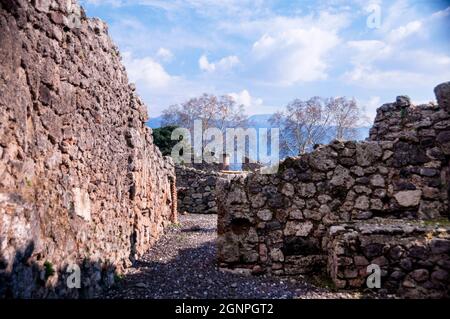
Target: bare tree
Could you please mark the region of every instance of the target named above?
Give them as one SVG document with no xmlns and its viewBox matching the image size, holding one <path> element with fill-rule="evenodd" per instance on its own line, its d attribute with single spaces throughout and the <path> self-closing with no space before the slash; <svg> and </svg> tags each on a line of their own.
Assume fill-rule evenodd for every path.
<svg viewBox="0 0 450 319">
<path fill-rule="evenodd" d="M 205 130 L 212 127 L 216 127 L 223 131 L 228 127 L 236 127 L 241 126 L 245 127 L 247 124 L 248 118 L 245 114 L 243 105 L 237 105 L 235 101 L 232 97 L 225 95 L 218 97 L 214 95 L 204 94 L 202 96 L 190 99 L 182 104 L 171 106 L 163 112 L 163 117 L 162 124 L 165 126 L 170 125 L 174 125 L 192 130 L 195 120 L 201 120 L 204 131 Z"/>
<path fill-rule="evenodd" d="M 293 155 L 302 154 L 310 150 L 316 144 L 321 142 L 327 135 L 331 119 L 331 115 L 324 100 L 319 97 L 314 97 L 306 101 L 296 99 L 287 105 L 285 110 L 275 113 L 269 120 L 271 124 L 280 128 L 280 148 L 285 155 Z"/>
<path fill-rule="evenodd" d="M 248 126 L 248 117 L 244 112 L 244 105 L 238 105 L 234 99 L 230 95 L 217 96 L 209 94 L 203 94 L 202 96 L 190 99 L 182 104 L 171 106 L 163 112 L 163 117 L 162 122 L 163 126 L 172 125 L 188 129 L 192 135 L 194 127 L 194 121 L 201 120 L 203 131 L 204 132 L 210 128 L 218 128 L 223 134 L 223 141 L 225 146 L 225 133 L 227 128 L 235 128 L 239 127 L 244 128 Z M 208 142 L 205 136 L 202 137 L 201 152 L 203 153 Z M 215 157 L 219 160 L 222 154 L 215 154 L 211 151 L 211 155 Z M 198 151 L 194 155 L 195 158 L 200 155 Z"/>
<path fill-rule="evenodd" d="M 344 97 L 330 98 L 326 99 L 319 97 L 314 97 L 306 101 L 296 99 L 287 105 L 285 109 L 274 114 L 269 120 L 271 124 L 280 128 L 280 148 L 283 156 L 289 156 L 306 153 L 311 150 L 315 144 L 323 143 L 333 138 L 342 139 L 352 139 L 357 137 L 357 128 L 364 120 L 363 112 L 354 99 L 350 100 Z"/>
<path fill-rule="evenodd" d="M 362 109 L 357 103 L 355 99 L 348 99 L 344 97 L 337 97 L 333 98 L 329 98 L 327 101 L 327 104 L 332 116 L 332 124 L 335 129 L 335 139 L 354 139 L 358 138 L 358 134 L 357 127 L 364 124 L 368 122 L 368 118 L 364 114 Z"/>
</svg>

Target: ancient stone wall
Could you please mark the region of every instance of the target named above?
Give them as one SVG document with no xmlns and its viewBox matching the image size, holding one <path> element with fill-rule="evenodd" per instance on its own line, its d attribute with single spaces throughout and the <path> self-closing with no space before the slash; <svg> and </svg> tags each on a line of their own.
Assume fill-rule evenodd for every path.
<svg viewBox="0 0 450 319">
<path fill-rule="evenodd" d="M 114 281 L 114 272 L 119 272 L 135 258 L 147 250 L 161 233 L 166 225 L 176 218 L 171 187 L 175 181 L 174 167 L 170 159 L 164 158 L 152 142 L 151 130 L 144 125 L 147 119 L 146 108 L 134 92 L 134 86 L 130 85 L 118 51 L 108 35 L 107 26 L 99 20 L 86 18 L 83 11 L 73 0 L 5 0 L 0 3 L 0 296 L 19 297 L 89 297 Z M 73 263 L 81 267 L 81 289 L 69 289 L 66 284 L 67 270 Z"/>
<path fill-rule="evenodd" d="M 367 265 L 379 265 L 381 277 L 382 288 L 396 292 L 408 298 L 420 298 L 424 297 L 435 298 L 450 297 L 450 279 L 449 275 L 450 265 L 450 228 L 437 228 L 413 221 L 381 220 L 374 220 L 330 227 L 330 237 L 328 251 L 328 271 L 333 281 L 338 288 L 366 288 Z"/>
<path fill-rule="evenodd" d="M 450 154 L 450 119 L 448 114 L 450 113 L 450 81 L 439 85 L 434 89 L 436 97 L 438 103 L 431 102 L 427 104 L 414 106 L 411 102 L 408 96 L 399 96 L 395 103 L 391 103 L 385 104 L 378 109 L 374 124 L 369 133 L 369 140 L 376 141 L 393 141 L 397 139 L 408 140 L 420 145 L 414 155 L 415 157 L 420 156 L 426 149 L 427 155 L 445 162 Z M 440 172 L 443 185 L 447 185 L 447 197 L 450 197 L 450 165 L 443 165 Z M 450 209 L 447 214 L 450 215 Z M 417 162 L 421 162 L 418 158 Z"/>
<path fill-rule="evenodd" d="M 448 175 L 449 157 L 446 138 L 424 139 L 405 134 L 391 140 L 382 138 L 386 133 L 372 131 L 372 141 L 359 142 L 347 141 L 334 141 L 328 145 L 320 146 L 311 153 L 282 161 L 278 174 L 268 175 L 252 172 L 246 177 L 238 177 L 226 182 L 221 182 L 217 188 L 218 216 L 218 244 L 219 264 L 224 267 L 251 269 L 255 273 L 269 273 L 279 275 L 293 275 L 322 272 L 326 270 L 328 258 L 329 228 L 339 223 L 378 218 L 426 220 L 436 220 L 449 217 L 448 192 Z M 440 105 L 432 107 L 431 122 L 427 128 L 440 136 L 450 133 L 450 113 L 442 101 L 448 101 L 447 95 L 441 94 L 444 98 L 438 98 Z M 378 111 L 378 124 L 383 111 Z M 382 139 L 373 138 L 377 135 Z"/>
<path fill-rule="evenodd" d="M 216 192 L 216 184 L 221 180 L 226 180 L 234 174 L 223 173 L 217 170 L 210 170 L 206 171 L 182 165 L 177 165 L 176 169 L 178 201 L 178 208 L 180 212 L 184 212 L 202 214 L 210 214 L 217 213 Z M 236 174 L 240 174 L 238 171 Z"/>
<path fill-rule="evenodd" d="M 385 104 L 378 108 L 374 124 L 369 133 L 369 140 L 375 141 L 388 140 L 394 140 L 402 137 L 419 141 L 423 144 L 428 145 L 436 139 L 443 147 L 439 150 L 448 155 L 450 154 L 450 143 L 447 136 L 450 123 L 448 115 L 450 107 L 450 102 L 444 98 L 450 94 L 450 82 L 439 85 L 435 89 L 435 93 L 439 104 L 432 103 L 414 106 L 408 96 L 398 96 L 396 102 Z M 428 147 L 434 152 L 438 150 Z"/>
</svg>

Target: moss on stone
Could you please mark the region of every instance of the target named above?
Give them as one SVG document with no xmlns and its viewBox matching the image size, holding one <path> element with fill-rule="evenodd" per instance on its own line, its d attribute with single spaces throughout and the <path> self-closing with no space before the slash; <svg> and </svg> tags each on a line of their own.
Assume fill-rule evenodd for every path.
<svg viewBox="0 0 450 319">
<path fill-rule="evenodd" d="M 447 218 L 444 217 L 442 218 L 428 220 L 424 220 L 423 223 L 426 226 L 437 226 L 450 227 L 450 220 Z"/>
<path fill-rule="evenodd" d="M 44 265 L 45 273 L 45 277 L 46 279 L 54 275 L 55 273 L 55 271 L 52 263 L 48 261 L 45 261 Z"/>
</svg>

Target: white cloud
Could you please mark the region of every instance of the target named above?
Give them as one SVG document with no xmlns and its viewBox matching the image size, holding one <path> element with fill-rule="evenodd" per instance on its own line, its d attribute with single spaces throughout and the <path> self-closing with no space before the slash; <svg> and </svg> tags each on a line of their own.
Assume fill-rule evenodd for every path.
<svg viewBox="0 0 450 319">
<path fill-rule="evenodd" d="M 162 47 L 158 49 L 156 56 L 163 61 L 168 62 L 172 60 L 174 56 L 172 52 L 168 49 Z"/>
<path fill-rule="evenodd" d="M 245 19 L 236 24 L 236 21 L 228 20 L 219 21 L 218 27 L 225 32 L 237 35 L 241 37 L 244 36 L 253 39 L 261 37 L 270 30 L 270 34 L 295 29 L 307 29 L 315 26 L 325 30 L 335 32 L 349 25 L 350 21 L 350 16 L 346 13 L 334 13 L 332 14 L 325 10 L 319 11 L 315 13 L 304 15 L 286 16 L 274 14 L 274 13 L 257 16 L 252 19 Z"/>
<path fill-rule="evenodd" d="M 347 47 L 349 51 L 349 56 L 353 64 L 366 64 L 375 60 L 381 59 L 389 56 L 392 52 L 392 47 L 386 43 L 380 40 L 361 40 L 357 41 L 347 41 Z"/>
<path fill-rule="evenodd" d="M 343 78 L 349 82 L 353 82 L 362 87 L 373 88 L 381 88 L 395 86 L 404 88 L 414 84 L 420 83 L 422 77 L 418 73 L 395 70 L 381 70 L 369 65 L 358 65 L 351 71 L 344 73 Z"/>
<path fill-rule="evenodd" d="M 434 20 L 446 15 L 450 12 L 449 8 L 430 15 L 426 17 L 417 18 L 417 14 L 411 6 L 405 0 L 396 0 L 388 9 L 381 29 L 374 34 L 379 36 L 377 40 L 369 40 L 347 41 L 348 55 L 352 64 L 352 68 L 343 74 L 342 79 L 358 86 L 373 89 L 386 89 L 395 87 L 401 89 L 422 88 L 425 83 L 436 84 L 447 79 L 450 75 L 450 55 L 434 52 L 434 48 L 417 46 L 417 37 L 430 33 L 430 28 Z"/>
<path fill-rule="evenodd" d="M 199 65 L 200 70 L 208 72 L 221 71 L 226 71 L 232 69 L 232 68 L 240 63 L 240 61 L 238 57 L 234 55 L 225 57 L 216 62 L 209 62 L 209 61 L 206 55 L 202 55 L 199 59 L 198 63 Z"/>
<path fill-rule="evenodd" d="M 150 57 L 138 58 L 134 58 L 131 53 L 125 52 L 123 55 L 123 61 L 126 67 L 128 75 L 133 82 L 138 82 L 143 84 L 146 88 L 153 89 L 157 89 L 166 88 L 174 78 L 166 72 L 163 66 Z"/>
<path fill-rule="evenodd" d="M 353 83 L 358 86 L 373 89 L 379 89 L 394 88 L 404 90 L 410 90 L 413 88 L 420 88 L 425 85 L 435 85 L 439 83 L 447 81 L 450 77 L 450 71 L 445 69 L 440 72 L 429 72 L 417 70 L 391 69 L 384 70 L 371 65 L 364 66 L 360 65 L 354 68 L 350 71 L 344 73 L 342 77 L 345 81 Z"/>
<path fill-rule="evenodd" d="M 278 33 L 272 34 L 266 34 L 253 44 L 252 52 L 258 67 L 264 68 L 266 72 L 265 77 L 276 83 L 283 85 L 290 85 L 300 82 L 306 82 L 326 79 L 328 66 L 326 58 L 331 49 L 337 46 L 340 41 L 338 37 L 334 32 L 325 30 L 315 27 L 304 29 L 294 29 L 284 30 Z"/>
<path fill-rule="evenodd" d="M 388 34 L 389 32 L 405 22 L 409 20 L 414 20 L 417 15 L 413 6 L 411 6 L 408 0 L 397 0 L 393 1 L 385 2 L 382 6 L 381 16 L 382 22 L 380 30 L 382 34 Z"/>
<path fill-rule="evenodd" d="M 350 70 L 344 73 L 341 78 L 348 83 L 358 85 L 356 86 L 372 89 L 387 89 L 394 88 L 408 90 L 415 88 L 421 88 L 425 85 L 434 85 L 446 81 L 450 78 L 450 56 L 445 54 L 434 53 L 426 49 L 413 49 L 409 50 L 401 47 L 396 43 L 388 43 L 381 41 L 349 41 L 346 46 L 350 49 L 349 55 L 352 55 L 350 59 L 353 66 Z"/>
<path fill-rule="evenodd" d="M 198 63 L 199 63 L 199 67 L 202 71 L 206 71 L 211 72 L 215 70 L 215 64 L 211 63 L 209 63 L 208 58 L 204 55 L 202 55 L 199 60 Z"/>
<path fill-rule="evenodd" d="M 450 15 L 450 7 L 447 7 L 446 9 L 438 11 L 432 14 L 431 19 L 437 19 L 444 18 Z"/>
<path fill-rule="evenodd" d="M 79 0 L 83 3 L 87 3 L 95 5 L 111 5 L 115 7 L 129 6 L 138 4 L 138 5 L 151 7 L 155 9 L 166 11 L 168 13 L 172 14 L 177 12 L 181 12 L 185 10 L 194 10 L 196 13 L 209 18 L 221 18 L 225 15 L 230 16 L 248 16 L 254 14 L 263 3 L 263 1 L 247 0 L 223 0 L 219 1 L 215 0 L 173 0 L 169 1 L 165 0 Z"/>
<path fill-rule="evenodd" d="M 135 81 L 154 115 L 172 103 L 178 103 L 204 92 L 210 92 L 218 95 L 228 92 L 248 109 L 268 112 L 268 103 L 274 107 L 283 105 L 292 98 L 313 95 L 335 95 L 346 94 L 364 98 L 375 105 L 375 96 L 384 102 L 398 94 L 415 94 L 424 101 L 432 94 L 432 86 L 450 78 L 450 56 L 446 50 L 444 26 L 450 13 L 450 7 L 428 15 L 424 5 L 408 0 L 370 0 L 382 6 L 381 29 L 366 28 L 366 0 L 325 0 L 311 5 L 303 2 L 281 3 L 259 0 L 172 0 L 79 0 L 83 2 L 102 6 L 98 11 L 110 21 L 110 33 L 122 51 L 134 52 L 123 59 L 131 80 Z M 131 10 L 111 9 L 111 7 L 129 6 Z M 251 96 L 250 92 L 264 99 L 264 106 L 261 99 Z M 143 6 L 150 6 L 151 10 L 142 10 Z M 167 70 L 177 70 L 176 76 Z M 170 62 L 170 69 L 164 67 Z"/>
<path fill-rule="evenodd" d="M 381 105 L 381 98 L 378 96 L 371 96 L 368 101 L 362 104 L 363 107 L 365 107 L 366 115 L 368 116 L 370 123 L 374 123 L 373 122 L 376 116 L 376 111 Z"/>
<path fill-rule="evenodd" d="M 259 98 L 252 97 L 248 91 L 248 90 L 245 89 L 240 92 L 236 93 L 229 93 L 228 95 L 232 97 L 238 105 L 243 105 L 248 113 L 255 113 L 253 112 L 257 111 L 257 108 L 263 104 L 263 100 Z"/>
<path fill-rule="evenodd" d="M 220 69 L 227 70 L 232 68 L 240 63 L 239 59 L 237 56 L 233 55 L 234 56 L 228 56 L 224 58 L 223 58 L 217 63 L 218 69 Z"/>
<path fill-rule="evenodd" d="M 406 51 L 399 55 L 399 60 L 404 60 L 411 65 L 411 69 L 415 69 L 419 71 L 430 73 L 449 73 L 450 67 L 450 55 L 443 54 L 430 52 L 425 49 L 423 50 L 416 50 Z"/>
<path fill-rule="evenodd" d="M 183 102 L 189 98 L 200 95 L 205 92 L 214 92 L 215 88 L 208 83 L 201 82 L 193 80 L 188 80 L 181 76 L 169 74 L 162 65 L 157 62 L 151 57 L 135 58 L 131 52 L 123 52 L 123 62 L 126 67 L 128 75 L 131 81 L 136 83 L 138 93 L 146 103 L 148 107 L 149 115 L 154 116 L 161 114 L 162 110 L 166 108 L 170 105 Z"/>
<path fill-rule="evenodd" d="M 388 35 L 387 38 L 390 42 L 400 41 L 414 34 L 419 32 L 422 28 L 422 22 L 417 20 L 415 20 L 397 28 L 392 30 Z"/>
</svg>

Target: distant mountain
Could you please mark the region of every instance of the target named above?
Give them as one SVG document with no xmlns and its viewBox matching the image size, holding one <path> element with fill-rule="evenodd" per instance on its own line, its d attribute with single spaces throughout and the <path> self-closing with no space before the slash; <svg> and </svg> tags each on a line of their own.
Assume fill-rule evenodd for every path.
<svg viewBox="0 0 450 319">
<path fill-rule="evenodd" d="M 259 115 L 254 115 L 249 117 L 249 120 L 251 124 L 250 127 L 261 128 L 270 127 L 269 120 L 269 118 L 273 115 L 269 114 L 257 114 Z M 157 116 L 159 117 L 150 118 L 148 122 L 147 123 L 148 126 L 152 128 L 157 128 L 161 127 L 162 121 L 162 116 Z"/>
<path fill-rule="evenodd" d="M 249 117 L 250 127 L 259 128 L 269 128 L 273 127 L 270 123 L 269 119 L 273 115 L 269 114 L 257 114 L 259 115 L 254 115 Z M 356 132 L 357 136 L 356 139 L 358 140 L 362 140 L 366 139 L 369 135 L 369 133 L 370 127 L 358 127 Z M 330 142 L 330 141 L 329 137 L 328 139 L 321 142 L 325 144 Z M 332 127 L 329 128 L 332 129 Z"/>
<path fill-rule="evenodd" d="M 251 127 L 258 128 L 270 128 L 271 126 L 269 120 L 272 115 L 273 114 L 256 114 L 258 115 L 253 115 L 249 117 L 249 122 Z"/>
<path fill-rule="evenodd" d="M 360 140 L 364 140 L 369 137 L 369 132 L 371 128 L 372 127 L 360 127 L 358 128 L 357 129 L 357 135 L 358 135 L 357 139 Z"/>
<path fill-rule="evenodd" d="M 153 129 L 161 127 L 162 120 L 162 116 L 157 116 L 159 117 L 150 118 L 148 122 L 147 121 L 147 126 L 148 126 Z"/>
<path fill-rule="evenodd" d="M 272 126 L 269 121 L 271 114 L 256 114 L 258 115 L 253 115 L 249 117 L 249 121 L 250 127 L 257 128 L 255 129 L 262 128 L 271 128 Z M 357 129 L 357 139 L 362 140 L 366 139 L 369 135 L 370 127 L 361 127 Z M 157 128 L 161 127 L 162 121 L 162 116 L 158 116 L 150 119 L 147 123 L 148 126 L 152 128 Z M 321 142 L 325 144 L 331 141 L 327 139 Z"/>
</svg>

